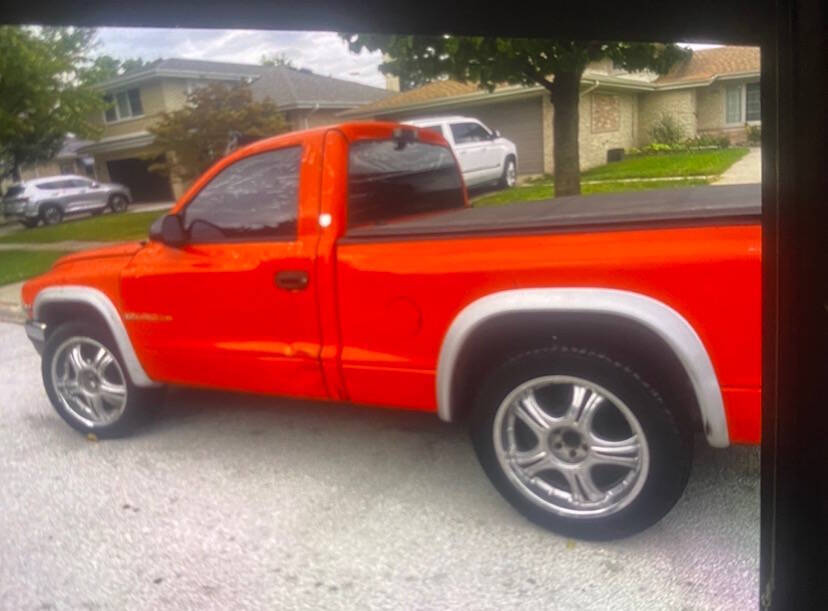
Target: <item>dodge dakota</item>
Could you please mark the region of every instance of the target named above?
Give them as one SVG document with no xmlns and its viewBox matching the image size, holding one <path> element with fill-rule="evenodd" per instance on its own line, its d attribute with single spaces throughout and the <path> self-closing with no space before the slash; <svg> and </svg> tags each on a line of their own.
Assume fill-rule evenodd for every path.
<svg viewBox="0 0 828 611">
<path fill-rule="evenodd" d="M 638 532 L 660 519 L 682 495 L 691 467 L 695 434 L 715 447 L 758 442 L 760 433 L 760 198 L 758 185 L 708 187 L 564 198 L 494 207 L 471 207 L 457 162 L 447 142 L 436 132 L 396 123 L 357 122 L 285 134 L 251 144 L 219 161 L 150 229 L 149 240 L 72 254 L 59 260 L 50 271 L 27 282 L 22 289 L 27 334 L 41 354 L 44 387 L 58 414 L 76 430 L 102 438 L 126 435 L 171 384 L 436 412 L 443 421 L 466 423 L 481 466 L 500 493 L 529 519 L 554 531 L 581 538 L 608 539 Z"/>
</svg>

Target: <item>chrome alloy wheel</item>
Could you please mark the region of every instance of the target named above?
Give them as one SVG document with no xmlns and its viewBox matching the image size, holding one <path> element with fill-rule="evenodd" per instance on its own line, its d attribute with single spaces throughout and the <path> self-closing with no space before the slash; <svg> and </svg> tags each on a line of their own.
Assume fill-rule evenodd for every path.
<svg viewBox="0 0 828 611">
<path fill-rule="evenodd" d="M 621 510 L 637 497 L 646 481 L 649 467 L 649 450 L 642 428 L 632 411 L 616 396 L 606 389 L 590 381 L 572 376 L 552 375 L 529 380 L 513 390 L 501 403 L 495 415 L 493 431 L 495 450 L 500 467 L 519 492 L 530 501 L 548 511 L 571 518 L 594 518 L 607 516 Z"/>
<path fill-rule="evenodd" d="M 87 337 L 71 337 L 61 344 L 54 353 L 50 370 L 52 384 L 60 401 L 70 415 L 88 427 L 98 427 L 110 424 L 118 420 L 122 414 L 127 404 L 127 390 L 126 379 L 119 363 L 110 350 L 97 341 Z"/>
</svg>

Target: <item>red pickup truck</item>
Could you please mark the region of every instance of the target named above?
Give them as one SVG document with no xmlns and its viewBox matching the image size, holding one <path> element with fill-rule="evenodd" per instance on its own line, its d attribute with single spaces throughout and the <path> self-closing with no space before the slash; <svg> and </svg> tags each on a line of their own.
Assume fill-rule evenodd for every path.
<svg viewBox="0 0 828 611">
<path fill-rule="evenodd" d="M 438 134 L 395 123 L 360 122 L 285 134 L 247 146 L 215 164 L 151 230 L 149 240 L 70 255 L 22 287 L 27 333 L 42 355 L 43 384 L 56 410 L 73 428 L 102 437 L 122 436 L 138 423 L 165 385 L 182 385 L 431 411 L 447 422 L 467 421 L 479 461 L 498 490 L 525 516 L 553 530 L 584 538 L 611 538 L 633 533 L 659 520 L 680 497 L 690 473 L 694 433 L 702 433 L 713 447 L 760 440 L 760 198 L 758 185 L 698 188 L 558 199 L 493 207 L 470 207 L 456 159 Z"/>
</svg>

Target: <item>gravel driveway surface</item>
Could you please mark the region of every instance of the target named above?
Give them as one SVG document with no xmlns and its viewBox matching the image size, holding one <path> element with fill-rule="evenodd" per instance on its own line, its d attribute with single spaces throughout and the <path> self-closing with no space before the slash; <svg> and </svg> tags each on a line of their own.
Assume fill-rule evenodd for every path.
<svg viewBox="0 0 828 611">
<path fill-rule="evenodd" d="M 432 415 L 190 391 L 172 391 L 167 408 L 140 434 L 124 441 L 88 442 L 62 422 L 49 405 L 41 385 L 38 358 L 18 325 L 0 323 L 0 609 L 225 609 L 232 608 L 319 609 L 753 609 L 758 605 L 759 495 L 758 449 L 742 448 L 714 451 L 699 443 L 694 471 L 687 493 L 667 517 L 645 533 L 622 541 L 599 544 L 568 541 L 529 524 L 499 497 L 478 466 L 464 429 L 443 424 Z"/>
</svg>

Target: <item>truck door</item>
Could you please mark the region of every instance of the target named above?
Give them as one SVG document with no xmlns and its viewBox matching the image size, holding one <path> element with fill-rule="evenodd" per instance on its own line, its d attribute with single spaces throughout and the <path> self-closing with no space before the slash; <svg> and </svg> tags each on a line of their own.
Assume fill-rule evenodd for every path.
<svg viewBox="0 0 828 611">
<path fill-rule="evenodd" d="M 292 145 L 244 156 L 220 169 L 179 211 L 188 240 L 183 247 L 173 247 L 153 241 L 136 255 L 122 276 L 123 309 L 127 327 L 148 374 L 155 379 L 183 384 L 305 397 L 327 397 L 320 366 L 320 334 L 317 309 L 317 282 L 314 265 L 318 228 L 318 189 L 320 168 L 317 150 L 300 140 Z"/>
</svg>

